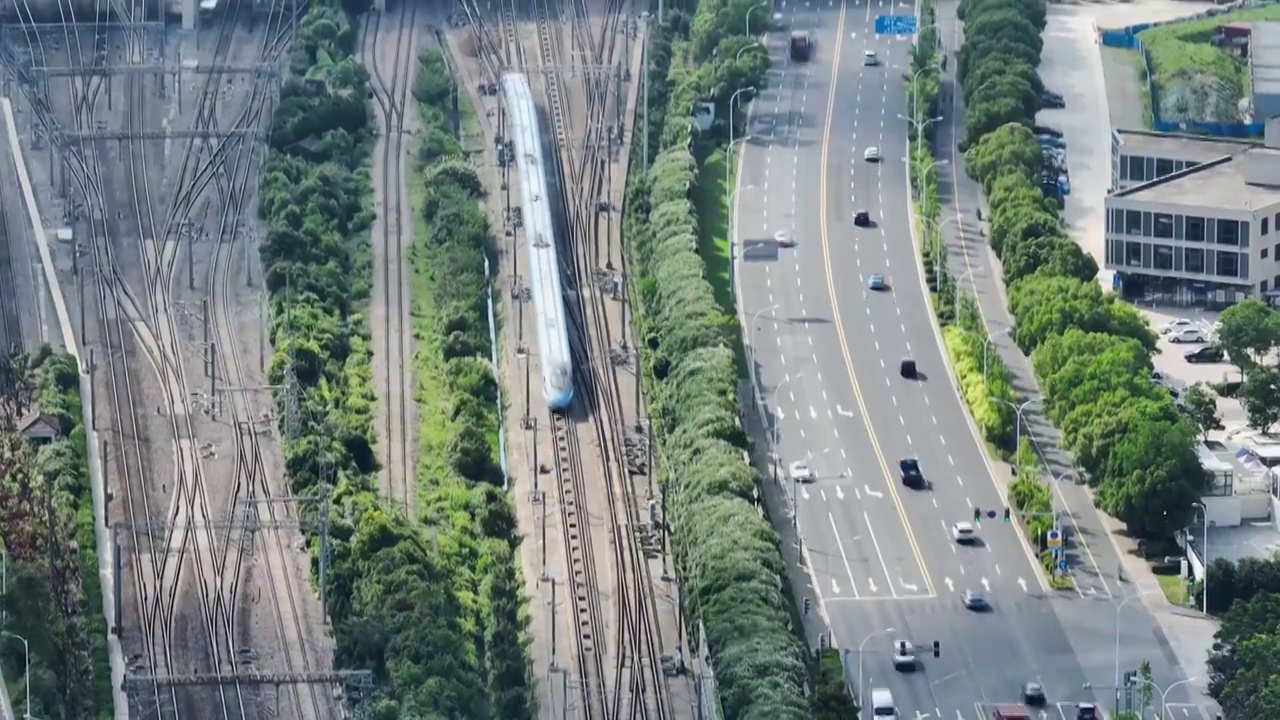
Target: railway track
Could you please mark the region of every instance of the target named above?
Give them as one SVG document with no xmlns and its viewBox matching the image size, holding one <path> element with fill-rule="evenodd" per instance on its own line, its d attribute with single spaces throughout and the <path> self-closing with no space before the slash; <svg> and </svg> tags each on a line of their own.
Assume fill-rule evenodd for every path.
<svg viewBox="0 0 1280 720">
<path fill-rule="evenodd" d="M 158 377 L 166 406 L 177 409 L 186 403 L 186 381 L 169 292 L 175 272 L 177 242 L 169 243 L 193 218 L 197 198 L 215 181 L 223 199 L 210 287 L 222 283 L 220 332 L 225 331 L 227 266 L 228 218 L 245 212 L 245 189 L 254 170 L 252 140 L 224 138 L 203 158 L 189 146 L 164 222 L 158 222 L 152 206 L 145 142 L 132 141 L 127 158 L 147 297 L 137 298 L 130 289 L 112 243 L 106 241 L 111 222 L 104 184 L 104 160 L 97 144 L 85 140 L 64 153 L 90 217 L 89 230 L 110 399 L 117 422 L 121 424 L 118 464 L 124 481 L 126 512 L 136 554 L 132 564 L 145 650 L 152 675 L 187 672 L 197 658 L 216 672 L 236 672 L 235 603 L 245 546 L 236 543 L 233 527 L 219 538 L 212 525 L 219 513 L 206 495 L 202 468 L 194 447 L 195 430 L 189 412 L 169 413 L 170 439 L 180 450 L 177 495 L 166 527 L 151 504 L 143 479 L 150 471 L 140 419 L 137 381 L 123 357 L 132 334 Z M 247 717 L 247 702 L 238 684 L 215 686 L 220 701 L 216 710 L 190 698 L 181 704 L 177 689 L 154 687 L 158 717 Z M 309 670 L 293 579 L 286 570 L 282 589 L 277 587 L 277 571 L 268 567 L 274 608 L 289 609 L 292 622 L 277 614 L 278 632 L 285 643 L 287 670 Z M 237 441 L 236 487 L 227 505 L 228 516 L 242 500 L 271 499 L 256 432 Z M 186 587 L 195 594 L 207 642 L 194 659 L 175 646 L 175 623 L 183 590 L 181 568 L 189 556 L 195 566 Z M 265 62 L 278 61 L 298 20 L 297 14 L 286 15 L 282 2 L 270 15 L 260 53 Z M 92 127 L 102 82 L 70 79 L 74 125 L 81 131 Z M 197 106 L 196 129 L 216 129 L 220 76 L 208 75 Z M 238 127 L 257 126 L 266 116 L 267 93 L 259 79 L 234 125 Z M 87 63 L 78 33 L 66 37 L 72 63 L 84 66 L 107 60 L 106 32 L 95 32 L 92 56 Z M 126 89 L 129 130 L 142 130 L 145 88 L 141 79 L 129 79 Z M 240 0 L 235 0 L 218 29 L 214 62 L 225 61 Z M 332 717 L 320 690 L 292 688 L 299 717 L 307 717 L 301 695 L 307 694 L 316 719 Z M 47 96 L 32 103 L 46 128 L 58 127 Z M 126 53 L 130 60 L 142 61 L 145 48 L 140 35 L 126 34 Z M 224 348 L 233 348 L 227 376 L 241 375 L 234 333 L 224 333 Z M 287 551 L 279 534 L 273 534 L 275 548 L 263 554 L 267 564 L 280 561 Z M 232 400 L 232 414 L 238 428 L 248 415 L 247 406 Z M 142 6 L 116 11 L 131 19 L 144 19 Z M 38 33 L 27 33 L 35 52 L 45 53 Z M 284 510 L 267 506 L 272 521 Z"/>
<path fill-rule="evenodd" d="M 410 518 L 415 513 L 414 468 L 413 372 L 413 338 L 409 272 L 406 248 L 412 244 L 414 218 L 407 202 L 408 171 L 405 160 L 406 107 L 416 65 L 413 36 L 419 1 L 399 0 L 393 21 L 394 49 L 389 69 L 384 68 L 386 53 L 378 50 L 380 31 L 386 12 L 368 12 L 362 31 L 362 63 L 372 70 L 370 87 L 380 111 L 383 129 L 380 213 L 383 232 L 375 235 L 375 264 L 382 280 L 381 297 L 383 305 L 381 316 L 382 352 L 385 366 L 380 381 L 386 416 L 382 419 L 386 461 L 382 471 L 383 493 L 403 505 Z"/>
<path fill-rule="evenodd" d="M 601 222 L 596 206 L 606 180 L 604 165 L 610 162 L 611 137 L 605 128 L 611 77 L 601 70 L 617 63 L 617 37 L 624 10 L 623 0 L 608 0 L 597 38 L 584 0 L 565 0 L 553 7 L 552 0 L 535 0 L 532 11 L 538 37 L 534 62 L 528 64 L 516 27 L 515 2 L 500 7 L 496 32 L 477 5 L 462 5 L 471 23 L 482 68 L 495 79 L 505 69 L 540 75 L 554 149 L 551 162 L 559 189 L 564 228 L 561 258 L 566 278 L 577 291 L 568 293 L 577 386 L 572 414 L 551 413 L 554 468 L 570 581 L 570 599 L 581 701 L 579 716 L 591 720 L 667 720 L 675 716 L 660 661 L 661 649 L 647 559 L 636 532 L 645 527 L 625 456 L 623 398 L 610 352 L 623 333 L 609 323 L 613 311 L 607 299 L 592 286 L 601 267 Z M 614 607 L 613 638 L 601 635 L 607 626 L 596 569 L 597 561 L 588 514 L 603 512 L 611 532 Z M 570 33 L 579 52 L 566 64 L 563 51 L 562 31 Z M 583 428 L 600 453 L 599 464 L 585 459 Z M 570 69 L 583 80 L 577 88 L 564 80 Z M 603 265 L 615 267 L 607 252 Z M 576 94 L 580 108 L 571 105 Z"/>
</svg>

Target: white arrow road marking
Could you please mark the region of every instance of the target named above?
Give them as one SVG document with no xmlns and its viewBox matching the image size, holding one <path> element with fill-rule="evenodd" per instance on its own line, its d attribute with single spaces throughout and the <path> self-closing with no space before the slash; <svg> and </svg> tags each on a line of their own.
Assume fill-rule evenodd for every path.
<svg viewBox="0 0 1280 720">
<path fill-rule="evenodd" d="M 839 595 L 840 591 L 839 585 L 834 577 L 832 577 L 831 582 L 832 587 L 832 591 L 834 595 Z"/>
<path fill-rule="evenodd" d="M 867 484 L 865 487 L 865 491 L 868 496 L 875 498 L 882 498 L 884 493 L 877 491 L 873 491 Z"/>
<path fill-rule="evenodd" d="M 801 489 L 801 494 L 804 499 L 809 499 L 810 497 L 808 490 L 802 486 Z"/>
<path fill-rule="evenodd" d="M 980 581 L 985 591 L 990 592 L 990 585 L 988 579 L 983 576 Z"/>
<path fill-rule="evenodd" d="M 925 720 L 928 718 L 933 717 L 928 713 L 922 713 L 919 711 L 916 712 L 915 720 Z"/>
<path fill-rule="evenodd" d="M 868 588 L 871 593 L 878 593 L 878 588 L 873 578 L 869 576 L 868 579 Z"/>
<path fill-rule="evenodd" d="M 918 585 L 914 584 L 909 584 L 902 580 L 901 576 L 899 579 L 899 585 L 905 589 L 911 592 L 918 592 Z"/>
<path fill-rule="evenodd" d="M 1024 579 L 1020 577 L 1017 581 L 1019 585 L 1024 592 L 1027 592 L 1027 585 Z"/>
<path fill-rule="evenodd" d="M 846 417 L 853 417 L 854 413 L 851 411 L 843 409 L 840 405 L 837 405 L 836 410 L 839 415 Z"/>
<path fill-rule="evenodd" d="M 957 708 L 956 713 L 957 720 L 966 720 L 964 717 L 963 713 L 958 709 Z"/>
<path fill-rule="evenodd" d="M 817 415 L 816 411 L 813 406 L 809 406 L 809 414 L 812 420 L 813 419 L 817 419 Z"/>
<path fill-rule="evenodd" d="M 947 576 L 944 580 L 949 592 L 954 592 L 954 587 L 952 579 Z"/>
<path fill-rule="evenodd" d="M 843 492 L 840 486 L 836 486 L 836 492 L 838 500 L 843 500 L 844 496 Z"/>
</svg>

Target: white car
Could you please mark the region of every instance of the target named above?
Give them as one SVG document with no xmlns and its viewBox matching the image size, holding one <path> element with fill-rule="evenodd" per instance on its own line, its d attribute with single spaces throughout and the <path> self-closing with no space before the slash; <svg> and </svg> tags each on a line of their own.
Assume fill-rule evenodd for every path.
<svg viewBox="0 0 1280 720">
<path fill-rule="evenodd" d="M 791 478 L 794 482 L 805 483 L 815 482 L 816 476 L 812 469 L 804 461 L 797 461 L 790 464 L 789 469 L 789 473 Z"/>
<path fill-rule="evenodd" d="M 871 50 L 866 50 L 864 53 L 864 66 L 875 66 L 879 65 L 877 56 L 875 52 Z"/>
<path fill-rule="evenodd" d="M 1206 339 L 1202 331 L 1197 327 L 1185 327 L 1169 332 L 1166 336 L 1171 343 L 1205 343 Z"/>
<path fill-rule="evenodd" d="M 878 162 L 880 159 L 880 152 L 878 147 L 873 146 L 867 148 L 864 153 L 864 160 L 871 162 Z"/>
<path fill-rule="evenodd" d="M 899 671 L 910 671 L 916 669 L 917 659 L 912 645 L 909 641 L 903 640 L 899 640 L 894 643 L 893 665 L 895 669 Z"/>
<path fill-rule="evenodd" d="M 972 523 L 968 522 L 957 522 L 952 526 L 951 533 L 954 541 L 958 544 L 969 544 L 976 541 L 976 531 Z"/>
<path fill-rule="evenodd" d="M 1186 318 L 1177 318 L 1160 327 L 1160 334 L 1165 335 L 1188 328 L 1192 328 L 1196 326 L 1195 322 Z"/>
</svg>

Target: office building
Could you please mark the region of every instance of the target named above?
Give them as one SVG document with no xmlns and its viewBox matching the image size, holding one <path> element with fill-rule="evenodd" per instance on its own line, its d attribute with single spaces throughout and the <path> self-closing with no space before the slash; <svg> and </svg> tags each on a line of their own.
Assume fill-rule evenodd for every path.
<svg viewBox="0 0 1280 720">
<path fill-rule="evenodd" d="M 1280 286 L 1280 163 L 1280 117 L 1268 122 L 1265 144 L 1232 149 L 1232 144 L 1220 145 L 1222 151 L 1215 159 L 1193 154 L 1209 146 L 1189 146 L 1181 150 L 1169 144 L 1161 156 L 1147 147 L 1142 169 L 1154 166 L 1158 178 L 1132 185 L 1106 196 L 1105 268 L 1116 271 L 1116 284 L 1125 296 L 1164 304 L 1225 306 L 1250 296 L 1271 297 Z M 1179 160 L 1183 168 L 1162 176 L 1158 171 Z"/>
</svg>

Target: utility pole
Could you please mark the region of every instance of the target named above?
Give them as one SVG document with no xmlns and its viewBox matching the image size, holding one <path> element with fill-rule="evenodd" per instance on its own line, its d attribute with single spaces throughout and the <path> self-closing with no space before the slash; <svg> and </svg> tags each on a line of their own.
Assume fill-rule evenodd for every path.
<svg viewBox="0 0 1280 720">
<path fill-rule="evenodd" d="M 556 614 L 556 582 L 554 577 L 550 578 L 551 594 L 551 652 L 550 669 L 554 671 L 557 667 L 556 656 L 557 658 L 557 637 Z"/>
<path fill-rule="evenodd" d="M 643 110 L 643 139 L 642 143 L 643 151 L 642 157 L 643 161 L 642 171 L 646 171 L 649 166 L 649 139 L 650 135 L 649 114 L 649 65 L 650 61 L 648 24 L 646 21 L 645 36 L 643 50 L 643 73 L 642 84 Z M 661 22 L 661 9 L 659 22 Z"/>
</svg>

